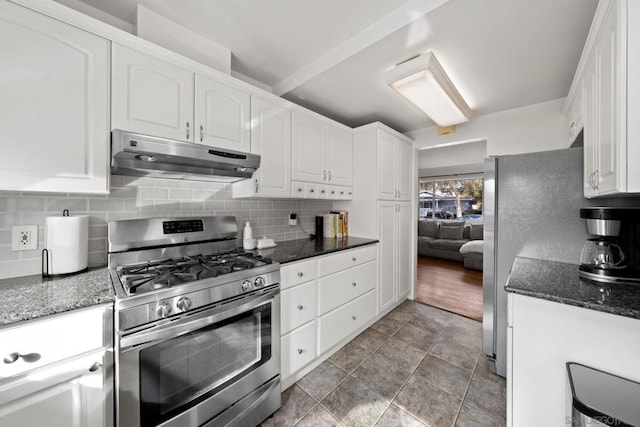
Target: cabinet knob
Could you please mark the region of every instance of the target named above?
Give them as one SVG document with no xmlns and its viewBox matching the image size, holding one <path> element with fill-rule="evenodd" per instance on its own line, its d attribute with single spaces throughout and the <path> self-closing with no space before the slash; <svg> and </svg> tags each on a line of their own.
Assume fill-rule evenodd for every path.
<svg viewBox="0 0 640 427">
<path fill-rule="evenodd" d="M 310 189 L 310 193 L 314 193 L 316 191 L 313 189 L 314 188 Z"/>
<path fill-rule="evenodd" d="M 38 353 L 21 354 L 17 352 L 13 352 L 6 356 L 3 360 L 5 364 L 10 364 L 15 362 L 21 358 L 27 363 L 33 363 L 39 360 L 42 356 Z"/>
<path fill-rule="evenodd" d="M 303 190 L 300 186 L 297 190 L 298 192 L 302 192 Z"/>
<path fill-rule="evenodd" d="M 258 179 L 255 179 L 255 193 L 258 193 L 259 185 Z"/>
<path fill-rule="evenodd" d="M 356 316 L 352 316 L 352 320 L 356 321 L 354 320 L 356 320 Z"/>
<path fill-rule="evenodd" d="M 326 170 L 323 170 L 323 181 L 326 181 L 327 177 L 326 176 Z"/>
<path fill-rule="evenodd" d="M 304 351 L 304 349 L 298 348 L 297 350 L 298 354 L 302 354 Z"/>
<path fill-rule="evenodd" d="M 352 261 L 355 262 L 357 260 L 356 257 L 352 257 Z"/>
<path fill-rule="evenodd" d="M 190 137 L 190 124 L 187 120 L 186 125 L 186 139 L 189 139 Z"/>
<path fill-rule="evenodd" d="M 298 277 L 303 277 L 304 273 L 303 275 L 303 272 L 299 272 L 298 275 Z"/>
<path fill-rule="evenodd" d="M 352 282 L 352 286 L 355 287 L 357 286 L 357 283 L 356 282 Z"/>
<path fill-rule="evenodd" d="M 202 125 L 200 125 L 200 142 L 204 141 L 203 140 L 204 130 Z"/>
<path fill-rule="evenodd" d="M 99 370 L 102 366 L 102 364 L 98 362 L 94 362 L 89 369 L 90 372 L 95 372 Z"/>
<path fill-rule="evenodd" d="M 331 171 L 328 171 L 328 181 L 331 181 L 332 177 L 331 175 Z"/>
<path fill-rule="evenodd" d="M 304 306 L 303 305 L 299 305 L 296 307 L 300 310 L 303 310 Z"/>
</svg>

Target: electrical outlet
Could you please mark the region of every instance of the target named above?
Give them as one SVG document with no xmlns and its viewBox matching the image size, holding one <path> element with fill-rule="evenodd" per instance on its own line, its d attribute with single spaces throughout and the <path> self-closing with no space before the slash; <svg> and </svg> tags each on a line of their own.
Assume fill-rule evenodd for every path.
<svg viewBox="0 0 640 427">
<path fill-rule="evenodd" d="M 289 216 L 289 220 L 288 224 L 291 226 L 293 226 L 297 225 L 297 214 L 295 213 L 291 213 Z"/>
<path fill-rule="evenodd" d="M 13 226 L 12 229 L 11 250 L 14 251 L 33 250 L 37 249 L 38 241 L 38 225 L 23 225 L 21 226 Z"/>
</svg>

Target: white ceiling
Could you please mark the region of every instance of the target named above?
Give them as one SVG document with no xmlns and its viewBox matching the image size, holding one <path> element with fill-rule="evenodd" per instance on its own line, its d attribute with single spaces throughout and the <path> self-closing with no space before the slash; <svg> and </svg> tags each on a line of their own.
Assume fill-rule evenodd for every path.
<svg viewBox="0 0 640 427">
<path fill-rule="evenodd" d="M 140 4 L 232 50 L 232 70 L 273 87 L 276 94 L 351 126 L 356 126 L 378 120 L 402 132 L 412 131 L 434 125 L 430 120 L 386 85 L 381 74 L 395 64 L 432 49 L 455 85 L 478 116 L 564 97 L 568 92 L 598 0 L 241 0 L 81 0 L 92 6 L 131 24 L 135 23 L 136 5 Z M 71 6 L 78 0 L 57 0 Z"/>
</svg>

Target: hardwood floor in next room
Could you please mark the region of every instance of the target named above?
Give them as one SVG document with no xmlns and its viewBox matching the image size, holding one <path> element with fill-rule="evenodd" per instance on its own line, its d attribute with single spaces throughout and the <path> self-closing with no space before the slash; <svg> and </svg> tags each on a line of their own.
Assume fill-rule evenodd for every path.
<svg viewBox="0 0 640 427">
<path fill-rule="evenodd" d="M 506 405 L 505 380 L 491 373 L 481 352 L 482 325 L 476 321 L 412 301 L 406 301 L 366 330 L 297 382 L 282 393 L 282 406 L 273 416 L 262 423 L 263 427 L 355 426 L 366 427 L 396 427 L 400 426 L 431 427 L 497 427 L 505 425 Z"/>
<path fill-rule="evenodd" d="M 452 312 L 482 322 L 482 272 L 465 268 L 461 262 L 443 260 L 426 257 L 418 257 L 417 266 L 417 278 L 416 301 Z"/>
</svg>

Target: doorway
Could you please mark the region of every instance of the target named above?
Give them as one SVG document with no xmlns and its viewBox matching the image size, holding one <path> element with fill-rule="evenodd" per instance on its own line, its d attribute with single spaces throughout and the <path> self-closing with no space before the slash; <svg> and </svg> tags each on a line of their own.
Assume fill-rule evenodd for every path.
<svg viewBox="0 0 640 427">
<path fill-rule="evenodd" d="M 483 227 L 482 204 L 483 181 L 482 173 L 462 176 L 436 177 L 421 178 L 419 182 L 419 211 L 416 301 L 455 313 L 482 322 L 482 283 Z"/>
</svg>

